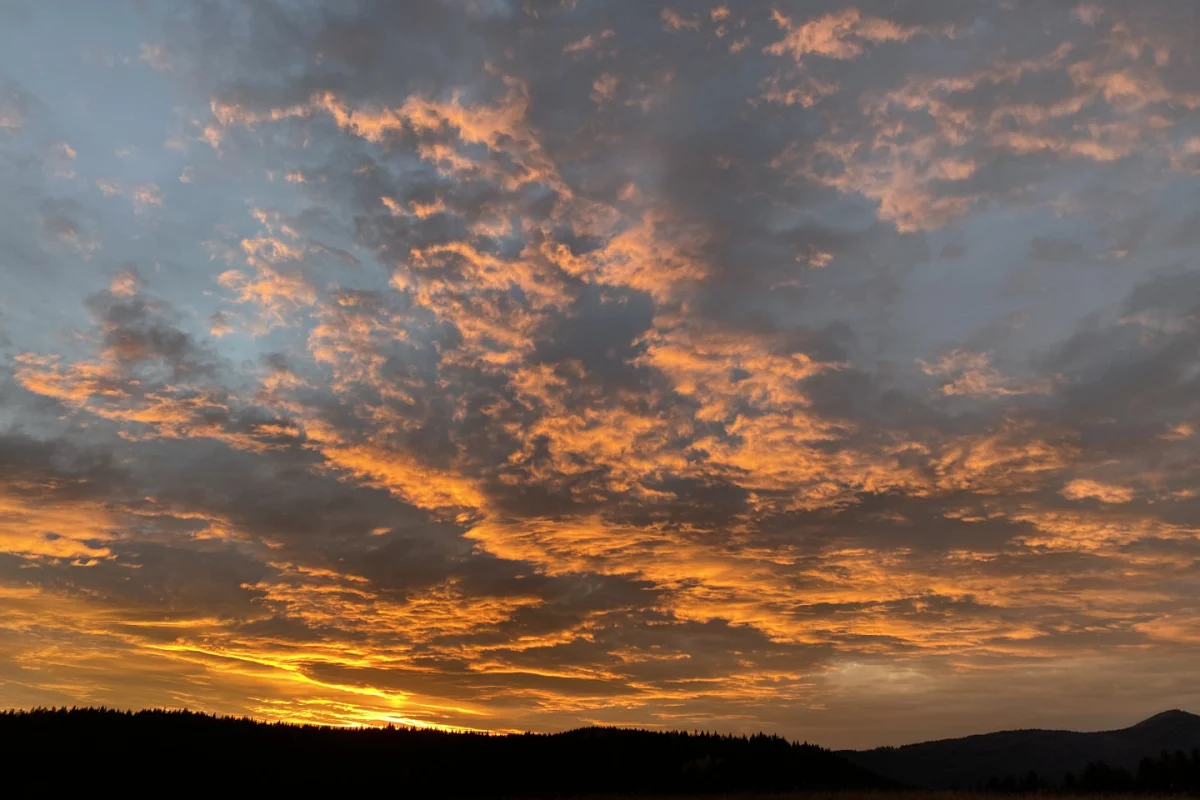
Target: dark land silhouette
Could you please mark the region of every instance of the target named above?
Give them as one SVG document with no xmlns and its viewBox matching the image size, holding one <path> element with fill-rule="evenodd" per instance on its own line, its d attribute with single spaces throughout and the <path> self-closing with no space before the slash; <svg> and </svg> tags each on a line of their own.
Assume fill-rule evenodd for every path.
<svg viewBox="0 0 1200 800">
<path fill-rule="evenodd" d="M 389 727 L 352 729 L 261 722 L 182 711 L 154 710 L 135 712 L 87 708 L 0 712 L 0 758 L 8 796 L 56 796 L 64 792 L 118 790 L 129 794 L 164 793 L 184 796 L 294 791 L 350 794 L 379 793 L 402 797 L 474 797 L 685 796 L 831 792 L 885 799 L 897 791 L 952 788 L 993 793 L 1092 794 L 1200 794 L 1200 717 L 1178 711 L 1166 712 L 1124 730 L 1095 733 L 1033 730 L 1012 731 L 866 751 L 834 751 L 769 735 L 742 736 L 593 727 L 553 734 L 490 735 Z"/>
<path fill-rule="evenodd" d="M 909 786 L 933 789 L 1043 790 L 1047 788 L 1090 791 L 1200 791 L 1200 716 L 1173 709 L 1156 715 L 1128 728 L 1101 732 L 1079 732 L 1056 730 L 1015 730 L 862 751 L 840 751 L 841 755 L 874 772 Z"/>
<path fill-rule="evenodd" d="M 7 781 L 26 781 L 22 788 L 62 790 L 64 782 L 91 787 L 169 788 L 173 791 L 218 793 L 252 788 L 335 791 L 348 794 L 379 790 L 398 797 L 559 797 L 603 794 L 627 796 L 840 789 L 882 790 L 899 786 L 816 745 L 792 743 L 778 736 L 733 737 L 707 733 L 667 732 L 592 727 L 555 734 L 486 735 L 400 728 L 350 729 L 267 723 L 181 711 L 124 712 L 104 709 L 52 709 L 0 713 L 0 762 L 8 762 Z M 63 764 L 62 770 L 24 769 L 34 764 Z"/>
</svg>

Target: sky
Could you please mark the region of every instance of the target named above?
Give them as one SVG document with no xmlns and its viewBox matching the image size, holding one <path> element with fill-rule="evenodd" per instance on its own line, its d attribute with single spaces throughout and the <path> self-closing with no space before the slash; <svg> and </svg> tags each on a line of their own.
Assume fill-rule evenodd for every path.
<svg viewBox="0 0 1200 800">
<path fill-rule="evenodd" d="M 1200 711 L 1200 166 L 1200 5 L 1190 0 L 794 0 L 705 3 L 680 0 L 256 0 L 8 0 L 0 5 L 0 706 L 164 706 L 302 722 L 548 731 L 598 724 L 784 734 L 834 747 L 867 747 L 1016 727 L 1113 729 L 1171 707 Z"/>
</svg>

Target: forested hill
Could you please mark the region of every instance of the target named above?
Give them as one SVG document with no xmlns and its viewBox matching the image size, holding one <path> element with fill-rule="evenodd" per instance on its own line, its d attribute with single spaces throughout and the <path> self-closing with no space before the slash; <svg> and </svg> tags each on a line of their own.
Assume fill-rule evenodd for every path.
<svg viewBox="0 0 1200 800">
<path fill-rule="evenodd" d="M 743 738 L 697 733 L 588 728 L 555 734 L 490 735 L 407 729 L 345 729 L 265 723 L 179 711 L 124 712 L 100 709 L 63 709 L 0 713 L 0 762 L 7 762 L 6 785 L 59 790 L 68 782 L 94 788 L 159 788 L 192 793 L 232 791 L 251 787 L 383 791 L 399 797 L 511 797 L 720 793 L 801 789 L 860 789 L 896 786 L 820 747 L 764 735 Z"/>
<path fill-rule="evenodd" d="M 1140 773 L 1161 771 L 1159 767 L 1142 764 L 1147 759 L 1161 759 L 1165 750 L 1174 769 L 1189 774 L 1198 767 L 1182 766 L 1181 758 L 1200 766 L 1200 755 L 1192 755 L 1200 745 L 1200 716 L 1177 710 L 1164 712 L 1125 729 L 1099 732 L 1079 732 L 1056 730 L 1014 730 L 863 751 L 842 751 L 841 754 L 876 773 L 912 786 L 938 789 L 991 787 L 1010 778 L 1010 784 L 1024 780 L 1061 788 L 1070 776 L 1079 781 L 1092 763 L 1091 779 L 1113 789 L 1152 788 L 1155 776 L 1140 776 L 1147 786 L 1133 785 Z M 1200 791 L 1200 778 L 1189 779 Z"/>
</svg>

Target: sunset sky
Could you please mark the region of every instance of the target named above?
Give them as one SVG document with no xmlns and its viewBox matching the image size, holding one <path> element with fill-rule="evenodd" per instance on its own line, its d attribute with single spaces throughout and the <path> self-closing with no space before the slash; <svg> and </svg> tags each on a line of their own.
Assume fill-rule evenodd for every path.
<svg viewBox="0 0 1200 800">
<path fill-rule="evenodd" d="M 884 0 L 697 3 L 648 0 L 129 0 L 5 0 L 0 5 L 0 708 L 52 705 L 168 706 L 292 721 L 550 731 L 593 724 L 779 733 L 836 747 L 865 747 L 1013 727 L 1119 728 L 1165 708 L 1200 708 L 1200 4 L 1190 0 Z"/>
</svg>

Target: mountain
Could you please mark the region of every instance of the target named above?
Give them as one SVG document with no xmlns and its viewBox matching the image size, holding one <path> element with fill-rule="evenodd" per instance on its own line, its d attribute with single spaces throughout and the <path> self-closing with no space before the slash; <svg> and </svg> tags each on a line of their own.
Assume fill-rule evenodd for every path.
<svg viewBox="0 0 1200 800">
<path fill-rule="evenodd" d="M 1200 716 L 1178 710 L 1171 710 L 1156 715 L 1128 728 L 1099 732 L 1078 732 L 1055 730 L 1014 730 L 862 751 L 839 751 L 841 755 L 875 773 L 911 786 L 939 789 L 972 788 L 992 778 L 1002 779 L 1010 775 L 1019 778 L 1032 770 L 1048 783 L 1061 784 L 1066 773 L 1081 774 L 1090 762 L 1104 762 L 1110 766 L 1135 772 L 1144 757 L 1157 758 L 1163 750 L 1189 752 L 1200 747 Z"/>
<path fill-rule="evenodd" d="M 825 749 L 762 734 L 750 737 L 594 727 L 553 734 L 494 735 L 411 729 L 350 729 L 267 723 L 179 711 L 126 712 L 98 709 L 0 712 L 0 768 L 7 766 L 2 786 L 35 794 L 62 793 L 67 786 L 129 790 L 138 795 L 149 790 L 247 794 L 251 788 L 279 794 L 283 789 L 345 793 L 383 792 L 404 797 L 572 797 L 596 794 L 624 796 L 893 788 L 897 786 Z"/>
</svg>

